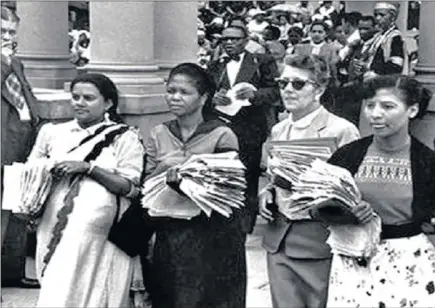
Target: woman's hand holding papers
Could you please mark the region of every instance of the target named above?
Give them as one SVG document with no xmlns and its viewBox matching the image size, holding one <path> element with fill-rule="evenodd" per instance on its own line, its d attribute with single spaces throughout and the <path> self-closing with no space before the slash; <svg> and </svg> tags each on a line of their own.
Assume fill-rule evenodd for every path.
<svg viewBox="0 0 435 308">
<path fill-rule="evenodd" d="M 371 206 L 368 202 L 364 201 L 361 201 L 357 206 L 352 208 L 352 212 L 355 216 L 360 224 L 365 224 L 369 222 L 374 216 L 374 212 Z"/>
</svg>

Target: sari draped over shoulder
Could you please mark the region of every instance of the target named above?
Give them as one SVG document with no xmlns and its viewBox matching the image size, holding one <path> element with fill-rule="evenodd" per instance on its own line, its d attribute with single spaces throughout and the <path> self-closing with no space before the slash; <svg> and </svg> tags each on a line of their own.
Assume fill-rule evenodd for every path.
<svg viewBox="0 0 435 308">
<path fill-rule="evenodd" d="M 116 196 L 109 191 L 102 185 L 85 175 L 79 178 L 74 196 L 70 202 L 70 208 L 66 211 L 65 198 L 71 190 L 72 177 L 68 176 L 56 182 L 45 205 L 45 210 L 37 231 L 37 248 L 36 263 L 38 279 L 42 282 L 37 307 L 129 307 L 129 292 L 132 281 L 134 262 L 139 262 L 139 258 L 131 258 L 113 244 L 107 240 L 108 234 L 114 220 L 117 206 Z M 112 131 L 119 129 L 122 125 L 107 121 L 85 129 L 80 128 L 75 120 L 60 124 L 46 124 L 41 129 L 29 160 L 45 157 L 55 161 L 82 160 L 91 152 L 96 144 Z M 104 147 L 92 163 L 97 166 L 121 175 L 133 183 L 138 185 L 143 165 L 144 148 L 136 131 L 129 129 L 117 136 L 109 146 Z M 121 196 L 121 215 L 129 207 L 129 201 Z M 82 141 L 88 139 L 87 143 Z"/>
</svg>

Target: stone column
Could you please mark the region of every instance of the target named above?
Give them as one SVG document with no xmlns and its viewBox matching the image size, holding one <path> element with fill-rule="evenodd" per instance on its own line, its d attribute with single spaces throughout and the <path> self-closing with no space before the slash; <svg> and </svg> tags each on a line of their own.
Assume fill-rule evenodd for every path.
<svg viewBox="0 0 435 308">
<path fill-rule="evenodd" d="M 18 35 L 18 57 L 22 59 L 25 66 L 26 76 L 33 87 L 41 88 L 62 89 L 65 82 L 70 81 L 76 74 L 75 67 L 69 62 L 68 29 L 68 1 L 17 1 L 17 12 L 21 20 Z"/>
<path fill-rule="evenodd" d="M 90 26 L 91 38 L 90 63 L 83 68 L 87 71 L 102 73 L 111 78 L 116 84 L 120 93 L 119 110 L 124 117 L 127 123 L 139 126 L 143 135 L 147 137 L 152 126 L 168 118 L 168 109 L 163 99 L 164 87 L 164 80 L 158 76 L 158 67 L 154 55 L 155 41 L 154 12 L 156 3 L 152 2 L 139 1 L 135 2 L 90 2 Z M 176 53 L 177 48 L 173 47 L 170 52 Z"/>
<path fill-rule="evenodd" d="M 192 62 L 196 63 L 197 59 L 196 57 L 198 49 L 197 40 L 197 15 L 198 7 L 196 2 L 187 1 L 183 2 L 159 1 L 155 3 L 155 11 L 154 24 L 155 28 L 154 47 L 155 57 L 158 65 L 161 70 L 162 75 L 166 74 L 169 69 L 182 62 Z"/>
<path fill-rule="evenodd" d="M 407 30 L 408 9 L 408 1 L 400 1 L 400 7 L 399 14 L 397 18 L 396 24 L 399 29 L 404 33 L 406 34 Z"/>
<path fill-rule="evenodd" d="M 346 1 L 346 12 L 351 12 L 355 11 L 359 12 L 364 15 L 373 15 L 374 2 L 372 1 Z"/>
<path fill-rule="evenodd" d="M 420 20 L 419 58 L 417 66 L 415 70 L 417 79 L 424 84 L 435 93 L 435 55 L 433 51 L 435 48 L 435 38 L 433 35 L 433 17 L 435 13 L 435 2 L 429 1 L 421 1 Z M 421 120 L 417 120 L 412 126 L 412 130 L 418 138 L 432 148 L 434 148 L 435 138 L 435 96 L 431 101 L 428 109 L 429 111 L 427 115 Z"/>
</svg>

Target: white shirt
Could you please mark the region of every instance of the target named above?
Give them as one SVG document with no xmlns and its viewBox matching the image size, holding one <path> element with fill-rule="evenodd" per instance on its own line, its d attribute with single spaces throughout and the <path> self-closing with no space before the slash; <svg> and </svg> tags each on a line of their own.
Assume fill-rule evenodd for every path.
<svg viewBox="0 0 435 308">
<path fill-rule="evenodd" d="M 313 46 L 312 53 L 314 55 L 319 55 L 321 50 L 321 48 L 325 43 L 326 42 L 319 43 L 321 44 L 316 44 L 313 42 L 311 42 L 312 48 Z"/>
<path fill-rule="evenodd" d="M 234 85 L 238 74 L 242 63 L 244 58 L 245 53 L 241 53 L 243 54 L 240 54 L 240 60 L 238 61 L 236 61 L 232 59 L 228 62 L 226 66 L 228 78 L 230 83 L 230 86 L 233 87 Z"/>
<path fill-rule="evenodd" d="M 322 109 L 320 107 L 315 110 L 309 114 L 302 118 L 296 121 L 293 121 L 293 115 L 291 114 L 289 115 L 290 125 L 289 137 L 288 140 L 302 139 L 306 138 L 305 134 L 306 130 L 306 128 L 310 126 Z"/>
</svg>

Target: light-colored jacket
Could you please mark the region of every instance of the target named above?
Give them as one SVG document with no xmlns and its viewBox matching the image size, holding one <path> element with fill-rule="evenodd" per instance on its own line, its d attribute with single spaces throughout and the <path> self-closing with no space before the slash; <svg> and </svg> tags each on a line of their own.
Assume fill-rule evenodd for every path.
<svg viewBox="0 0 435 308">
<path fill-rule="evenodd" d="M 271 223 L 268 224 L 265 231 L 262 245 L 271 254 L 277 253 L 284 239 L 284 252 L 288 257 L 303 259 L 321 259 L 330 258 L 330 249 L 326 242 L 328 231 L 320 222 L 308 220 L 296 221 L 291 221 L 280 216 Z M 352 123 L 329 112 L 322 106 L 320 111 L 304 134 L 306 138 L 321 138 L 332 137 L 336 138 L 338 147 L 342 146 L 360 138 L 358 130 Z M 272 127 L 271 140 L 287 140 L 292 123 L 290 119 L 286 119 Z"/>
</svg>

